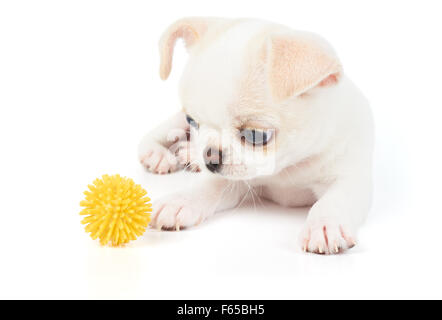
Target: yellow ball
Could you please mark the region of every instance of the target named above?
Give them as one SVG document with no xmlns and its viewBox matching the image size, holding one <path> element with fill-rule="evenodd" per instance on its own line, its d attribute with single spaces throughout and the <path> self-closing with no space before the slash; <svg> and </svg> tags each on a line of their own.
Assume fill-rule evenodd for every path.
<svg viewBox="0 0 442 320">
<path fill-rule="evenodd" d="M 79 214 L 88 216 L 82 220 L 82 224 L 87 224 L 85 229 L 95 241 L 98 237 L 102 245 L 110 244 L 116 246 L 127 243 L 132 240 L 143 234 L 147 227 L 150 221 L 151 208 L 150 199 L 146 196 L 147 192 L 139 185 L 135 184 L 133 180 L 119 175 L 103 175 L 101 179 L 96 179 L 93 184 L 88 186 L 89 190 L 84 192 L 86 199 L 80 202 L 80 206 L 85 207 Z"/>
</svg>

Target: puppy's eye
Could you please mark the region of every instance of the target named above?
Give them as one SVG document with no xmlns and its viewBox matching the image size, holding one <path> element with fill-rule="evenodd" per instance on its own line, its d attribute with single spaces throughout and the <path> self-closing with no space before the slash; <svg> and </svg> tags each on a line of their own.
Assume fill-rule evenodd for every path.
<svg viewBox="0 0 442 320">
<path fill-rule="evenodd" d="M 273 135 L 273 131 L 269 130 L 246 129 L 245 129 L 240 130 L 241 140 L 253 145 L 254 146 L 266 145 L 271 139 Z"/>
<path fill-rule="evenodd" d="M 188 115 L 186 115 L 186 120 L 190 126 L 194 127 L 194 128 L 198 129 L 199 125 L 195 120 Z"/>
</svg>

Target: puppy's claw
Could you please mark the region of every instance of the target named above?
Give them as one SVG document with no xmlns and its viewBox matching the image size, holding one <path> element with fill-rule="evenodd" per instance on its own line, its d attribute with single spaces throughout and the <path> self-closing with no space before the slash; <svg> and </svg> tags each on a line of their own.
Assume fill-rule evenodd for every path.
<svg viewBox="0 0 442 320">
<path fill-rule="evenodd" d="M 177 222 L 176 227 L 176 231 L 180 231 L 180 226 Z"/>
<path fill-rule="evenodd" d="M 354 239 L 350 238 L 349 242 L 350 242 L 349 248 L 354 248 L 352 247 L 356 246 L 356 241 Z"/>
<path fill-rule="evenodd" d="M 336 243 L 335 245 L 335 253 L 339 253 L 339 249 Z"/>
<path fill-rule="evenodd" d="M 203 217 L 202 216 L 196 221 L 195 226 L 197 226 L 201 224 L 203 220 Z"/>
</svg>

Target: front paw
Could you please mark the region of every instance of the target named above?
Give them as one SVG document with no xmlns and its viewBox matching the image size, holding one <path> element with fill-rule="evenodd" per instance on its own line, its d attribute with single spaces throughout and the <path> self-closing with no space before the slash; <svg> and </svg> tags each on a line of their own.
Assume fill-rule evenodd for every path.
<svg viewBox="0 0 442 320">
<path fill-rule="evenodd" d="M 354 233 L 349 228 L 338 222 L 326 219 L 313 219 L 307 222 L 300 236 L 300 241 L 303 251 L 319 254 L 337 254 L 353 247 L 356 245 Z"/>
<path fill-rule="evenodd" d="M 161 174 L 171 173 L 181 169 L 181 167 L 176 158 L 170 151 L 160 144 L 152 143 L 143 154 L 140 158 L 140 162 L 152 173 Z"/>
<path fill-rule="evenodd" d="M 211 212 L 211 209 L 203 203 L 199 203 L 194 200 L 177 195 L 173 197 L 168 197 L 159 200 L 153 204 L 152 220 L 150 225 L 155 228 L 165 230 L 175 230 L 179 231 L 180 229 L 197 225 L 203 221 Z"/>
<path fill-rule="evenodd" d="M 175 153 L 178 161 L 186 170 L 194 172 L 200 172 L 200 169 L 197 163 L 197 150 L 194 145 L 194 144 L 189 141 L 183 141 L 179 143 L 178 143 L 176 152 Z"/>
</svg>

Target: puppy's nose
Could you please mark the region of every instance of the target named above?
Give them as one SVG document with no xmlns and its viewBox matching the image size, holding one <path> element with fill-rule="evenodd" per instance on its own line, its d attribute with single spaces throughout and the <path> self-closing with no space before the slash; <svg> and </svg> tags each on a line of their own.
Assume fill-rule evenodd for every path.
<svg viewBox="0 0 442 320">
<path fill-rule="evenodd" d="M 222 150 L 212 147 L 207 147 L 204 151 L 204 159 L 208 170 L 214 173 L 219 171 L 222 165 Z"/>
</svg>

